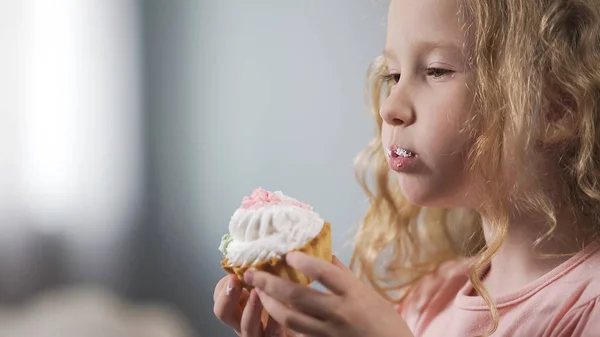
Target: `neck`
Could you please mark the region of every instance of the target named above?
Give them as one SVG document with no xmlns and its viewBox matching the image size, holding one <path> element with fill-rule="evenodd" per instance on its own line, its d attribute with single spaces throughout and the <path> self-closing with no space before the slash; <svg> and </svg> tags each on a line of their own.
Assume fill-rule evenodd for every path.
<svg viewBox="0 0 600 337">
<path fill-rule="evenodd" d="M 564 262 L 583 248 L 590 240 L 580 239 L 583 237 L 581 228 L 589 228 L 589 221 L 576 216 L 571 212 L 557 212 L 557 227 L 549 238 L 535 247 L 535 241 L 548 231 L 549 227 L 543 217 L 530 214 L 518 214 L 510 217 L 507 235 L 501 247 L 492 260 L 490 270 L 485 278 L 484 283 L 488 291 L 494 296 L 517 290 L 541 277 Z M 489 246 L 494 238 L 488 221 L 484 217 L 483 226 L 486 242 Z"/>
</svg>

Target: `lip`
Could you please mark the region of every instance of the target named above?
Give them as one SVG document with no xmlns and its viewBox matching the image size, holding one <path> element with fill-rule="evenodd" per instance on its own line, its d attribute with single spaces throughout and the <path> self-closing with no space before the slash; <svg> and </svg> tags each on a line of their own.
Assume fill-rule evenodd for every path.
<svg viewBox="0 0 600 337">
<path fill-rule="evenodd" d="M 389 164 L 391 169 L 397 172 L 405 172 L 414 166 L 419 156 L 413 151 L 409 149 L 396 145 L 392 145 L 387 148 L 387 155 L 389 159 Z"/>
</svg>

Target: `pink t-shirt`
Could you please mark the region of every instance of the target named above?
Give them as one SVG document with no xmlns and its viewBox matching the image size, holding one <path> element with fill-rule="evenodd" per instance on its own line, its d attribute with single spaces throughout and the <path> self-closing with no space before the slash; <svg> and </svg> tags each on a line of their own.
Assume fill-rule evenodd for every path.
<svg viewBox="0 0 600 337">
<path fill-rule="evenodd" d="M 549 273 L 520 290 L 494 298 L 501 316 L 498 329 L 492 336 L 559 337 L 585 337 L 600 336 L 600 242 L 596 241 Z M 413 332 L 416 337 L 462 337 L 483 335 L 491 326 L 492 320 L 487 306 L 480 296 L 471 296 L 473 288 L 468 278 L 469 267 L 466 262 L 452 261 L 442 266 L 435 275 L 427 276 L 410 294 L 398 310 Z"/>
</svg>

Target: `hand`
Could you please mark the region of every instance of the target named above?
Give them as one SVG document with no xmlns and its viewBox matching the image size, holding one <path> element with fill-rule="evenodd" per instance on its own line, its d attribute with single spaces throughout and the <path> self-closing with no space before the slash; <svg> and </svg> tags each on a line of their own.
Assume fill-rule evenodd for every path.
<svg viewBox="0 0 600 337">
<path fill-rule="evenodd" d="M 257 295 L 256 291 L 249 292 L 243 288 L 239 280 L 234 275 L 228 275 L 220 280 L 215 288 L 214 295 L 214 312 L 218 319 L 225 324 L 230 327 L 241 337 L 294 337 L 294 335 L 282 329 L 280 325 L 266 314 Z"/>
<path fill-rule="evenodd" d="M 299 270 L 328 289 L 327 294 L 260 271 L 248 271 L 244 276 L 244 281 L 254 286 L 264 307 L 273 319 L 285 327 L 297 332 L 316 337 L 384 337 L 391 336 L 398 337 L 413 336 L 408 327 L 390 303 L 359 280 L 335 256 L 332 264 L 302 253 L 293 252 L 288 254 L 286 260 L 289 265 Z"/>
</svg>

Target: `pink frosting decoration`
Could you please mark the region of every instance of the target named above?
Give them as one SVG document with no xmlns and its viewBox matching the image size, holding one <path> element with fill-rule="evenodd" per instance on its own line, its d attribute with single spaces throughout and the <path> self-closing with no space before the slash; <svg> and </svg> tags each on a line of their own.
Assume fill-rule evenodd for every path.
<svg viewBox="0 0 600 337">
<path fill-rule="evenodd" d="M 298 207 L 309 210 L 313 210 L 311 205 L 301 202 L 291 198 L 287 200 L 282 199 L 280 194 L 268 191 L 259 187 L 253 191 L 251 195 L 243 198 L 241 208 L 246 209 L 260 207 L 270 205 L 274 205 L 281 204 L 285 202 Z"/>
</svg>

